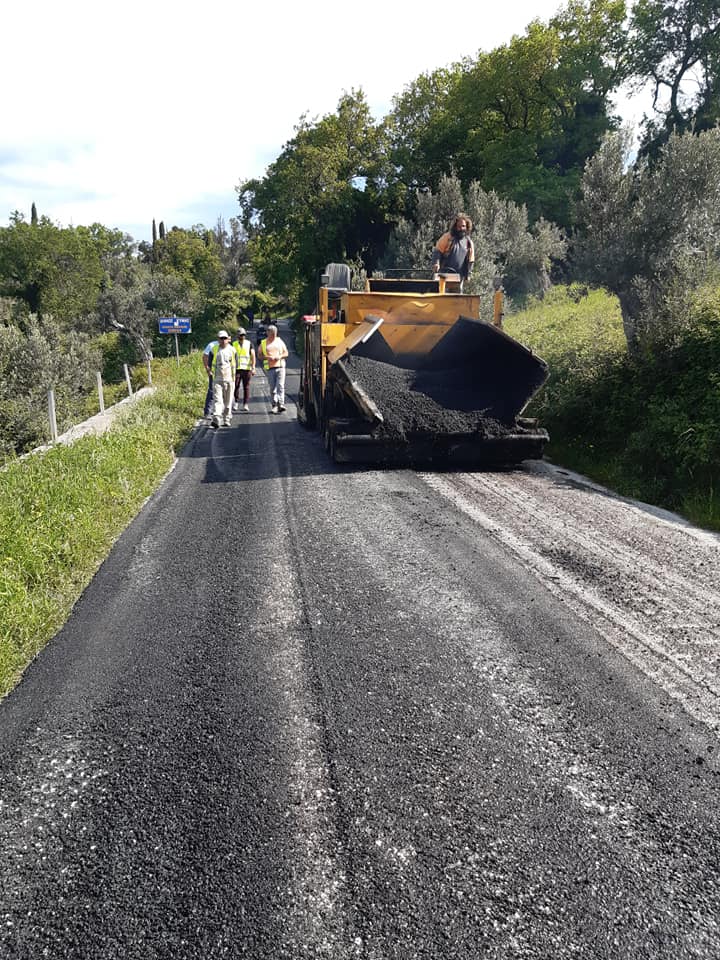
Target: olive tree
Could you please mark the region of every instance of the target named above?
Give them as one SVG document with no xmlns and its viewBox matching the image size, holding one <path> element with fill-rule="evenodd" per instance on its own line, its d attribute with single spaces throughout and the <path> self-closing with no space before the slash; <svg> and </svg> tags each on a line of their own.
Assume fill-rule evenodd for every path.
<svg viewBox="0 0 720 960">
<path fill-rule="evenodd" d="M 502 198 L 493 191 L 487 192 L 474 180 L 464 192 L 457 176 L 442 176 L 436 193 L 428 190 L 417 193 L 417 200 L 413 218 L 400 219 L 390 238 L 382 268 L 429 269 L 433 246 L 456 213 L 463 212 L 474 222 L 472 237 L 475 248 L 475 271 L 465 286 L 467 292 L 488 293 L 496 281 L 502 281 L 510 294 L 541 293 L 548 287 L 551 263 L 565 256 L 566 242 L 560 230 L 554 225 L 542 220 L 530 228 L 526 207 Z"/>
<path fill-rule="evenodd" d="M 75 331 L 59 332 L 56 324 L 46 324 L 34 314 L 25 318 L 23 329 L 15 325 L 0 326 L 0 455 L 5 456 L 22 452 L 47 440 L 49 435 L 47 412 L 47 390 L 54 388 L 58 424 L 61 429 L 73 420 L 73 411 L 94 386 L 95 372 L 101 365 L 100 353 L 83 334 Z"/>
<path fill-rule="evenodd" d="M 631 137 L 627 130 L 607 135 L 597 155 L 586 165 L 577 212 L 579 228 L 574 245 L 575 268 L 585 280 L 603 285 L 619 297 L 629 353 L 677 337 L 685 323 L 688 301 L 694 289 L 717 272 L 720 259 L 720 128 L 698 134 L 672 134 L 653 163 L 642 157 L 630 165 Z"/>
<path fill-rule="evenodd" d="M 630 18 L 627 57 L 637 88 L 648 84 L 652 93 L 652 116 L 645 118 L 644 149 L 653 157 L 674 129 L 677 133 L 712 128 L 720 117 L 720 6 L 716 0 L 636 0 Z"/>
</svg>

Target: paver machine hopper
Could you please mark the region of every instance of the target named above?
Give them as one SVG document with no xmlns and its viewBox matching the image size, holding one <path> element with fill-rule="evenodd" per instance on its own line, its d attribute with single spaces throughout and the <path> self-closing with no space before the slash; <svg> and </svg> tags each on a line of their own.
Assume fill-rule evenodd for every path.
<svg viewBox="0 0 720 960">
<path fill-rule="evenodd" d="M 349 267 L 330 263 L 321 279 L 316 314 L 304 318 L 304 353 L 298 400 L 298 417 L 302 423 L 321 432 L 328 453 L 335 461 L 395 465 L 450 465 L 481 466 L 507 465 L 541 457 L 549 435 L 535 420 L 522 417 L 526 405 L 549 376 L 546 363 L 501 329 L 499 316 L 494 324 L 479 319 L 480 297 L 461 293 L 459 283 L 443 276 L 432 279 L 395 278 L 367 279 L 365 291 L 351 291 Z"/>
</svg>

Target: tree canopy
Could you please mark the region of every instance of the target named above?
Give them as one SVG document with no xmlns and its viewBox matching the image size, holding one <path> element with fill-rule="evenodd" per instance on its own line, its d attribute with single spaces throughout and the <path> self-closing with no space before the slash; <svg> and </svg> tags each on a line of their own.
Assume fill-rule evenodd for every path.
<svg viewBox="0 0 720 960">
<path fill-rule="evenodd" d="M 653 155 L 667 141 L 672 131 L 681 132 L 693 129 L 698 132 L 715 126 L 720 116 L 720 4 L 713 0 L 637 0 L 630 19 L 629 59 L 636 86 L 650 84 L 653 97 L 653 114 L 645 120 L 644 149 Z"/>
<path fill-rule="evenodd" d="M 363 93 L 354 91 L 341 96 L 336 112 L 315 121 L 302 117 L 292 138 L 262 178 L 245 181 L 238 188 L 243 224 L 249 235 L 249 251 L 254 273 L 261 287 L 270 287 L 280 294 L 297 301 L 311 297 L 319 269 L 327 262 L 360 258 L 371 265 L 379 255 L 389 232 L 388 205 L 392 203 L 392 192 L 387 190 L 389 173 L 384 125 L 373 122 Z"/>
<path fill-rule="evenodd" d="M 396 97 L 389 122 L 399 178 L 412 187 L 437 187 L 441 176 L 454 171 L 466 187 L 473 179 L 487 189 L 527 206 L 531 220 L 542 216 L 567 226 L 585 161 L 595 152 L 604 133 L 614 125 L 608 96 L 623 78 L 622 29 L 625 13 L 624 0 L 574 0 L 547 24 L 533 20 L 523 36 L 515 36 L 508 44 L 444 70 L 421 76 Z"/>
<path fill-rule="evenodd" d="M 629 166 L 630 136 L 627 130 L 607 136 L 598 154 L 589 162 L 582 183 L 582 194 L 578 214 L 582 225 L 575 242 L 575 263 L 580 274 L 614 292 L 620 300 L 626 336 L 631 352 L 657 341 L 666 342 L 679 333 L 679 318 L 685 317 L 689 293 L 720 270 L 720 127 L 697 135 L 672 133 L 653 164 L 643 157 L 633 166 Z"/>
<path fill-rule="evenodd" d="M 28 225 L 20 213 L 12 216 L 10 226 L 0 229 L 0 295 L 16 299 L 24 303 L 28 313 L 54 318 L 61 322 L 78 321 L 94 312 L 102 281 L 103 271 L 101 260 L 102 250 L 88 228 L 58 227 L 45 216 Z"/>
</svg>

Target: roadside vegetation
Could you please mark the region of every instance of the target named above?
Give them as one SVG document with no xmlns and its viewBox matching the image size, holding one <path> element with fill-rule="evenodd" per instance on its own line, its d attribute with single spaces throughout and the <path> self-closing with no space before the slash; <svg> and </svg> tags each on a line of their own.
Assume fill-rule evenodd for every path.
<svg viewBox="0 0 720 960">
<path fill-rule="evenodd" d="M 198 368 L 197 355 L 183 357 L 179 368 L 174 359 L 153 362 L 154 394 L 127 405 L 106 435 L 84 437 L 70 446 L 58 445 L 45 452 L 14 461 L 0 469 L 0 697 L 9 691 L 29 662 L 64 623 L 72 607 L 107 554 L 111 546 L 170 469 L 175 455 L 188 439 L 202 405 L 207 381 Z"/>
<path fill-rule="evenodd" d="M 211 230 L 199 225 L 189 230 L 153 226 L 153 242 L 136 243 L 132 237 L 99 224 L 62 228 L 38 213 L 33 206 L 30 222 L 17 210 L 11 217 L 9 226 L 0 229 L 0 463 L 48 441 L 47 390 L 54 388 L 59 433 L 98 411 L 96 373 L 102 374 L 106 405 L 127 394 L 122 364 L 133 367 L 133 387 L 141 387 L 147 382 L 146 363 L 153 358 L 175 356 L 175 337 L 158 334 L 158 320 L 162 317 L 189 317 L 192 322 L 192 334 L 178 337 L 180 353 L 204 347 L 222 325 L 235 330 L 251 310 L 258 316 L 263 309 L 279 307 L 273 295 L 257 288 L 247 259 L 246 238 L 238 220 L 231 220 L 229 231 L 221 219 Z"/>
<path fill-rule="evenodd" d="M 551 377 L 529 412 L 539 416 L 551 435 L 548 458 L 585 474 L 620 493 L 679 512 L 693 522 L 710 529 L 720 530 L 720 285 L 710 284 L 689 298 L 683 336 L 660 351 L 647 351 L 632 357 L 627 354 L 619 301 L 607 292 L 578 285 L 557 288 L 507 317 L 506 330 L 550 363 Z"/>
</svg>

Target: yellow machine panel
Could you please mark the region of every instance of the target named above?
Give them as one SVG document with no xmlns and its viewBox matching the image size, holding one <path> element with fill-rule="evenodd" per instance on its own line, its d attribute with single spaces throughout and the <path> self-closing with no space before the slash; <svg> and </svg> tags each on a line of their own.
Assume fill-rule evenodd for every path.
<svg viewBox="0 0 720 960">
<path fill-rule="evenodd" d="M 449 326 L 454 323 L 459 315 L 477 318 L 479 314 L 479 300 L 478 296 L 446 294 L 441 296 L 437 294 L 418 295 L 358 292 L 345 294 L 342 298 L 341 306 L 346 324 L 354 324 L 362 322 L 368 314 L 382 318 L 388 323 L 399 324 L 440 323 Z"/>
<path fill-rule="evenodd" d="M 423 325 L 406 323 L 397 324 L 385 323 L 378 331 L 376 336 L 382 336 L 396 354 L 409 354 L 424 355 L 429 353 L 440 339 L 445 335 L 451 325 L 436 323 Z"/>
</svg>

